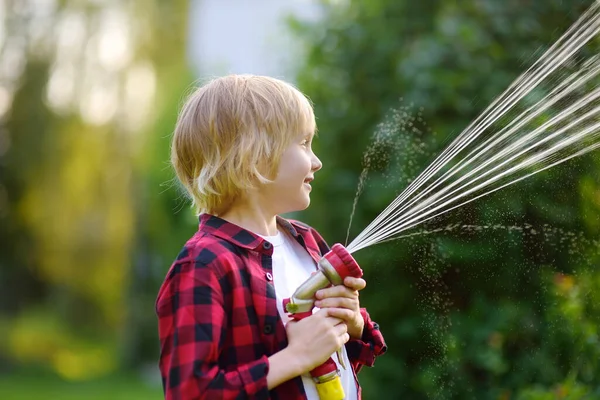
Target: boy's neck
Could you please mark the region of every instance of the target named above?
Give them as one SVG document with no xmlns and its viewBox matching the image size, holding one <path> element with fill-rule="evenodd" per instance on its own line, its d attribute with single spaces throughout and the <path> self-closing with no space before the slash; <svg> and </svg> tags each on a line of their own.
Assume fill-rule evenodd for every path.
<svg viewBox="0 0 600 400">
<path fill-rule="evenodd" d="M 264 236 L 273 236 L 277 234 L 278 230 L 277 231 L 276 215 L 267 212 L 259 207 L 239 206 L 230 208 L 230 209 L 219 217 L 227 221 L 254 233 Z"/>
</svg>

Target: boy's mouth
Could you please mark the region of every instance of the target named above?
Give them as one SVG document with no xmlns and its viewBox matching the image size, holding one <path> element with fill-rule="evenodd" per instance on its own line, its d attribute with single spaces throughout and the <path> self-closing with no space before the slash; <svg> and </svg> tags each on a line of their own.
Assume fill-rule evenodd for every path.
<svg viewBox="0 0 600 400">
<path fill-rule="evenodd" d="M 308 178 L 306 178 L 303 183 L 305 183 L 303 184 L 309 188 L 307 189 L 312 189 L 311 185 L 309 184 L 315 179 L 311 177 Z"/>
</svg>

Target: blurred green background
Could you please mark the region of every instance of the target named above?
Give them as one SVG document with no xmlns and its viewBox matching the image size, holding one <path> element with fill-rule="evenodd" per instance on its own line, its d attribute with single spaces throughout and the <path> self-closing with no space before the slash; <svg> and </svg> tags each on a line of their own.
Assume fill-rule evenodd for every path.
<svg viewBox="0 0 600 400">
<path fill-rule="evenodd" d="M 157 367 L 158 345 L 154 301 L 160 283 L 185 240 L 195 232 L 197 222 L 168 166 L 169 138 L 184 95 L 205 72 L 190 66 L 191 2 L 180 0 L 77 1 L 3 0 L 0 5 L 0 323 L 0 399 L 162 399 Z M 600 155 L 597 151 L 427 223 L 428 230 L 455 224 L 479 226 L 480 230 L 459 228 L 370 247 L 355 254 L 369 284 L 360 297 L 385 334 L 390 351 L 360 375 L 365 399 L 600 399 L 600 253 Z M 451 140 L 546 49 L 588 8 L 592 1 L 465 0 L 460 2 L 433 0 L 340 0 L 319 2 L 319 18 L 289 17 L 281 29 L 296 38 L 291 78 L 314 102 L 320 132 L 314 148 L 324 164 L 313 186 L 311 208 L 294 216 L 316 227 L 330 243 L 344 241 L 365 151 L 393 108 L 406 107 L 421 127 L 418 132 L 396 128 L 405 145 L 373 171 L 356 208 L 350 238 L 359 233 Z M 422 143 L 426 151 L 411 151 L 413 143 Z M 508 226 L 530 227 L 521 232 Z M 219 36 L 209 39 L 219 46 Z"/>
</svg>

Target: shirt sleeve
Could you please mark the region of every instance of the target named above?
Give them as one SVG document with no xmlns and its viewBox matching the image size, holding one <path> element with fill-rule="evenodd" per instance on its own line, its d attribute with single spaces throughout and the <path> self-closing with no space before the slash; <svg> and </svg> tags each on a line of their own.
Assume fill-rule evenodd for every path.
<svg viewBox="0 0 600 400">
<path fill-rule="evenodd" d="M 361 308 L 360 310 L 364 320 L 364 327 L 361 339 L 352 339 L 345 344 L 349 359 L 357 374 L 363 366 L 373 367 L 376 357 L 384 354 L 387 350 L 387 346 L 376 322 L 372 321 L 368 313 L 365 308 Z"/>
<path fill-rule="evenodd" d="M 160 295 L 157 305 L 161 350 L 159 363 L 166 400 L 213 399 L 268 399 L 269 395 L 266 377 L 269 369 L 268 357 L 264 356 L 250 363 L 236 366 L 226 371 L 218 367 L 218 359 L 226 336 L 227 320 L 223 300 L 223 290 L 212 268 L 196 263 L 188 263 L 181 266 L 180 272 L 173 275 L 167 290 Z"/>
</svg>

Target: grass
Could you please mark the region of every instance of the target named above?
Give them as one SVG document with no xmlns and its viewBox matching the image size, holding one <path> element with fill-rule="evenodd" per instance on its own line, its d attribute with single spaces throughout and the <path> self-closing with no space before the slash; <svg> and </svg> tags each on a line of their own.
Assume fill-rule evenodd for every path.
<svg viewBox="0 0 600 400">
<path fill-rule="evenodd" d="M 158 386 L 151 386 L 133 375 L 127 374 L 83 382 L 69 382 L 53 376 L 43 375 L 0 375 L 0 400 L 22 400 L 45 399 L 74 400 L 155 400 L 163 399 L 162 388 Z"/>
</svg>

